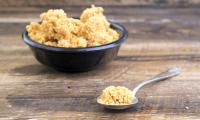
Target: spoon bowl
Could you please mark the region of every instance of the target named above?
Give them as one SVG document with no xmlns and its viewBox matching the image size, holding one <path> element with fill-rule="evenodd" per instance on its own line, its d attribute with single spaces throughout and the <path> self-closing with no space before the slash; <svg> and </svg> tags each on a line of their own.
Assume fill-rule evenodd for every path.
<svg viewBox="0 0 200 120">
<path fill-rule="evenodd" d="M 121 110 L 130 108 L 134 105 L 138 103 L 138 98 L 135 97 L 132 101 L 132 103 L 130 104 L 105 104 L 100 102 L 98 97 L 97 99 L 97 103 L 105 107 L 106 108 L 110 109 Z"/>
</svg>

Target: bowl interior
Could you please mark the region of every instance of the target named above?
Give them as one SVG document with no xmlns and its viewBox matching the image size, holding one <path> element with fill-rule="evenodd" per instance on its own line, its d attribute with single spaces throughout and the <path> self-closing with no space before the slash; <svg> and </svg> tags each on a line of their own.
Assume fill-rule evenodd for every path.
<svg viewBox="0 0 200 120">
<path fill-rule="evenodd" d="M 33 40 L 28 36 L 28 32 L 26 31 L 24 31 L 22 35 L 24 42 L 30 46 L 36 47 L 42 49 L 44 49 L 52 51 L 57 51 L 70 52 L 74 51 L 72 52 L 78 52 L 93 51 L 106 49 L 114 47 L 119 45 L 124 42 L 127 37 L 128 37 L 128 33 L 126 29 L 121 25 L 117 23 L 115 23 L 111 21 L 110 20 L 111 25 L 111 29 L 112 28 L 117 31 L 120 35 L 119 39 L 113 42 L 106 44 L 98 46 L 82 48 L 68 48 L 52 46 L 49 46 L 36 42 Z"/>
</svg>

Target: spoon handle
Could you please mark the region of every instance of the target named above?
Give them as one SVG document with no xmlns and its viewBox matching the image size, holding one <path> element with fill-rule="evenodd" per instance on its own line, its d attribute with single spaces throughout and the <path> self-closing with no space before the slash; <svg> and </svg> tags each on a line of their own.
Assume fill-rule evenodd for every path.
<svg viewBox="0 0 200 120">
<path fill-rule="evenodd" d="M 137 86 L 133 91 L 133 95 L 135 98 L 135 96 L 139 90 L 139 89 L 148 84 L 159 81 L 164 80 L 168 78 L 169 78 L 179 75 L 181 73 L 181 69 L 177 67 L 172 67 L 174 68 L 171 68 L 157 75 L 150 79 L 143 82 L 138 85 Z"/>
</svg>

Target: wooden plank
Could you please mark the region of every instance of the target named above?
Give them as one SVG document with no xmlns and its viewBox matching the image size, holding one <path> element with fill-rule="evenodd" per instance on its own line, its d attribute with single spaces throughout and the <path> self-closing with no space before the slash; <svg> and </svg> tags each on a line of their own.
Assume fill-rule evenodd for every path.
<svg viewBox="0 0 200 120">
<path fill-rule="evenodd" d="M 0 116 L 4 119 L 27 119 L 31 118 L 40 119 L 61 119 L 68 118 L 75 119 L 79 116 L 84 119 L 92 119 L 96 118 L 115 119 L 127 118 L 132 117 L 136 119 L 142 119 L 146 117 L 146 119 L 199 119 L 199 108 L 200 104 L 199 99 L 199 88 L 198 84 L 199 78 L 199 62 L 193 59 L 199 55 L 193 55 L 193 57 L 188 60 L 180 59 L 176 56 L 172 56 L 172 58 L 168 60 L 161 56 L 161 54 L 156 56 L 149 56 L 150 60 L 141 60 L 142 57 L 132 56 L 138 60 L 132 59 L 128 60 L 123 58 L 126 52 L 131 52 L 122 49 L 117 59 L 107 66 L 101 67 L 93 71 L 79 74 L 67 74 L 58 72 L 40 65 L 32 56 L 29 49 L 23 45 L 19 48 L 12 47 L 6 52 L 9 54 L 1 54 L 0 61 L 0 65 L 2 66 L 6 64 L 6 68 L 1 68 L 0 71 L 1 76 L 0 83 L 0 111 L 1 109 Z M 146 79 L 167 68 L 176 65 L 183 67 L 183 73 L 181 76 L 147 87 L 140 91 L 139 95 L 140 97 L 140 103 L 133 108 L 128 110 L 123 113 L 114 112 L 105 110 L 96 104 L 95 99 L 103 88 L 109 85 L 123 85 L 131 88 L 133 87 L 144 79 Z M 156 57 L 160 57 L 160 59 L 155 61 L 151 59 Z M 12 46 L 19 46 L 12 42 Z M 19 41 L 17 41 L 12 38 L 13 40 L 19 44 Z M 6 41 L 1 40 L 2 43 L 6 43 Z M 17 54 L 10 54 L 11 51 Z M 154 45 L 151 49 L 155 49 Z M 115 118 L 111 117 L 115 114 Z M 142 54 L 145 51 L 141 51 Z"/>
<path fill-rule="evenodd" d="M 139 119 L 145 117 L 148 119 L 198 119 L 199 107 L 200 104 L 198 100 L 199 92 L 198 82 L 199 78 L 199 62 L 200 55 L 195 53 L 199 51 L 199 41 L 193 40 L 184 45 L 187 41 L 180 39 L 157 41 L 149 39 L 144 39 L 136 40 L 130 37 L 127 42 L 123 45 L 118 57 L 118 58 L 106 67 L 102 67 L 93 71 L 79 74 L 64 74 L 45 67 L 39 64 L 33 57 L 29 50 L 22 42 L 18 33 L 18 28 L 22 28 L 25 24 L 17 23 L 7 23 L 4 28 L 9 26 L 11 30 L 17 27 L 13 32 L 15 36 L 8 36 L 8 34 L 2 34 L 0 38 L 1 45 L 0 50 L 1 51 L 0 64 L 2 66 L 9 63 L 6 67 L 0 69 L 1 78 L 0 87 L 1 100 L 0 105 L 1 110 L 0 115 L 4 119 L 12 118 L 13 119 L 26 119 L 30 118 L 41 119 L 58 119 L 67 118 L 76 119 L 77 116 L 71 117 L 72 115 L 77 114 L 85 119 L 92 119 L 96 116 L 100 118 L 114 119 L 110 114 L 95 103 L 95 97 L 99 94 L 102 89 L 108 85 L 124 85 L 131 88 L 144 79 L 146 79 L 167 68 L 168 67 L 177 65 L 182 67 L 184 72 L 181 76 L 165 82 L 145 88 L 139 94 L 141 102 L 134 108 L 127 111 L 119 116 L 116 116 L 117 119 L 128 117 L 133 117 Z M 64 111 L 62 112 L 51 112 L 53 111 Z M 10 49 L 9 49 L 5 46 L 10 46 Z M 191 88 L 186 86 L 193 86 Z M 154 90 L 154 92 L 148 92 Z"/>
<path fill-rule="evenodd" d="M 198 37 L 200 23 L 199 25 L 198 19 L 200 19 L 198 15 L 199 9 L 195 8 L 181 9 L 161 9 L 159 10 L 150 8 L 146 9 L 130 8 L 124 9 L 121 13 L 123 14 L 118 14 L 120 9 L 117 8 L 113 9 L 108 9 L 110 8 L 106 9 L 106 14 L 110 19 L 114 19 L 115 22 L 118 22 L 124 25 L 129 31 L 131 35 L 131 39 L 133 37 L 139 39 L 142 37 L 145 38 L 149 38 L 151 35 L 152 39 L 172 39 L 174 39 L 172 38 L 179 39 L 194 39 L 198 40 L 199 36 Z M 22 12 L 24 11 L 19 11 L 15 13 L 12 13 L 12 16 L 10 16 L 11 12 L 8 11 L 10 10 L 3 11 L 1 12 L 6 14 L 1 14 L 0 16 L 1 30 L 0 29 L 1 34 L 11 33 L 15 34 L 22 31 L 27 23 L 31 21 L 39 21 L 38 17 L 40 13 L 40 10 L 36 10 L 36 11 L 28 9 L 31 10 L 26 13 Z M 75 9 L 72 9 L 69 13 L 75 16 L 79 14 Z M 11 28 L 13 29 L 5 29 L 5 27 Z M 154 33 L 159 33 L 159 35 L 158 35 Z M 15 9 L 12 10 L 15 11 Z"/>
<path fill-rule="evenodd" d="M 111 6 L 115 5 L 120 6 L 125 5 L 142 6 L 157 6 L 161 7 L 166 6 L 174 6 L 178 7 L 193 6 L 198 6 L 200 5 L 200 1 L 198 0 L 108 0 L 110 1 L 104 0 L 87 0 L 83 2 L 82 0 L 75 0 L 71 1 L 67 0 L 57 0 L 56 2 L 53 0 L 15 0 L 0 0 L 0 7 L 28 7 L 32 6 L 41 7 L 45 7 L 49 6 L 54 7 L 73 6 L 88 6 L 92 4 L 94 4 L 106 6 Z"/>
<path fill-rule="evenodd" d="M 197 14 L 199 10 L 195 8 L 181 9 L 182 8 L 176 9 L 160 9 L 160 10 L 149 8 L 147 9 L 129 8 L 131 12 L 130 11 L 130 16 L 123 15 L 116 15 L 108 14 L 108 17 L 113 19 L 117 22 L 122 24 L 126 27 L 129 32 L 129 38 L 126 42 L 122 48 L 125 51 L 129 51 L 131 50 L 135 52 L 129 53 L 130 52 L 123 53 L 126 54 L 135 56 L 152 55 L 177 55 L 172 51 L 176 51 L 180 54 L 179 59 L 191 59 L 192 55 L 188 57 L 187 54 L 195 54 L 199 52 L 199 41 L 200 23 L 198 22 L 200 18 Z M 15 18 L 6 19 L 0 18 L 0 33 L 2 37 L 1 40 L 8 39 L 10 40 L 5 41 L 1 46 L 6 49 L 4 46 L 9 45 L 10 42 L 14 42 L 16 44 L 20 44 L 17 42 L 14 40 L 21 40 L 21 37 L 18 35 L 24 30 L 25 26 L 29 22 L 33 20 L 39 20 L 34 17 L 30 18 L 32 19 L 27 19 L 27 17 L 20 17 L 24 14 L 20 13 L 15 15 Z M 169 59 L 174 56 L 169 56 L 165 59 Z M 13 34 L 14 35 L 16 39 L 12 39 Z M 150 57 L 146 58 L 141 59 L 150 59 Z M 124 13 L 128 11 L 126 8 Z M 31 16 L 30 12 L 28 12 L 29 16 Z M 111 8 L 106 10 L 111 11 Z M 160 59 L 158 58 L 151 58 L 154 59 Z M 117 9 L 113 11 L 117 11 Z M 9 35 L 12 34 L 12 36 Z M 162 51 L 162 53 L 159 52 Z"/>
<path fill-rule="evenodd" d="M 131 17 L 133 15 L 138 16 L 136 15 L 153 14 L 157 14 L 163 16 L 166 14 L 170 15 L 171 12 L 176 12 L 171 14 L 173 15 L 174 14 L 180 15 L 178 14 L 194 15 L 198 15 L 199 10 L 198 7 L 194 7 L 180 8 L 182 7 L 166 8 L 143 7 L 125 6 L 127 7 L 121 6 L 104 6 L 102 7 L 106 10 L 104 12 L 107 14 L 114 15 L 112 16 L 119 15 L 123 15 L 127 17 Z M 34 7 L 24 7 L 20 8 L 10 7 L 1 7 L 0 9 L 1 17 L 6 15 L 9 14 L 12 16 L 6 16 L 9 18 L 13 16 L 14 17 L 21 14 L 20 18 L 26 18 L 28 14 L 29 16 L 30 17 L 37 17 L 34 15 L 39 15 L 40 13 L 45 11 L 49 9 L 64 9 L 69 15 L 74 14 L 74 15 L 79 14 L 85 9 L 91 6 L 85 6 L 75 7 L 71 6 L 55 7 L 36 7 L 32 6 Z M 120 10 L 123 9 L 123 11 Z M 144 15 L 143 17 L 145 17 Z M 31 16 L 32 15 L 34 16 Z"/>
<path fill-rule="evenodd" d="M 36 17 L 43 9 L 34 7 L 21 9 L 13 13 L 9 12 L 17 10 L 16 8 L 1 8 L 0 13 L 6 13 L 0 15 L 0 93 L 0 120 L 8 120 L 17 119 L 21 120 L 32 119 L 43 120 L 68 119 L 72 120 L 81 119 L 87 119 L 91 120 L 98 119 L 157 120 L 198 120 L 200 117 L 200 102 L 199 100 L 200 96 L 199 77 L 200 67 L 199 63 L 200 57 L 199 24 L 199 8 L 165 8 L 161 9 L 153 8 L 147 8 L 143 9 L 128 7 L 121 10 L 116 7 L 111 8 L 107 7 L 107 13 L 109 17 L 122 24 L 127 28 L 130 34 L 128 39 L 122 46 L 116 59 L 108 65 L 100 67 L 92 71 L 78 74 L 61 73 L 52 69 L 46 67 L 40 64 L 35 60 L 28 47 L 21 41 L 21 33 L 27 23 L 33 20 L 37 21 Z M 142 81 L 147 79 L 165 69 L 174 66 L 179 66 L 183 69 L 183 73 L 178 77 L 148 86 L 141 90 L 139 94 L 140 102 L 132 108 L 123 112 L 112 111 L 104 109 L 96 104 L 96 98 L 100 93 L 102 89 L 109 85 L 123 85 L 132 88 Z M 79 15 L 79 10 L 70 8 L 73 14 Z"/>
</svg>

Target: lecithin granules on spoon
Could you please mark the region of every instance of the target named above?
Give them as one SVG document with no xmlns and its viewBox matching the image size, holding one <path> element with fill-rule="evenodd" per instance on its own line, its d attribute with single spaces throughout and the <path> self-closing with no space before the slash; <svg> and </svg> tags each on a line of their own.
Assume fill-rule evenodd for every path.
<svg viewBox="0 0 200 120">
<path fill-rule="evenodd" d="M 102 91 L 102 93 L 98 99 L 99 102 L 101 103 L 110 105 L 115 104 L 131 104 L 133 99 L 132 92 L 131 90 L 125 87 L 121 86 L 110 86 L 106 88 Z"/>
</svg>

